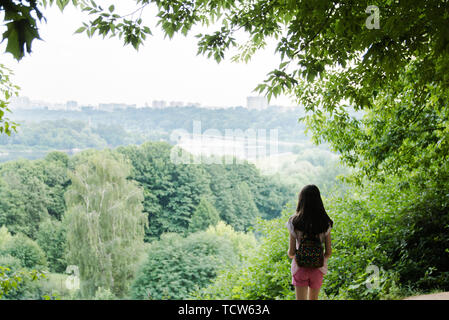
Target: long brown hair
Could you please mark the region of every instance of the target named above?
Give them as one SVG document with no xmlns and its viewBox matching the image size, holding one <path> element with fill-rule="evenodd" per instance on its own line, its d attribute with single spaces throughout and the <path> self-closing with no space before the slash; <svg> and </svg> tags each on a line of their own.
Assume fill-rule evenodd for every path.
<svg viewBox="0 0 449 320">
<path fill-rule="evenodd" d="M 318 187 L 315 185 L 306 185 L 299 194 L 296 212 L 292 220 L 294 228 L 309 235 L 316 235 L 325 232 L 328 228 L 333 226 L 333 222 L 328 215 L 324 207 Z"/>
</svg>

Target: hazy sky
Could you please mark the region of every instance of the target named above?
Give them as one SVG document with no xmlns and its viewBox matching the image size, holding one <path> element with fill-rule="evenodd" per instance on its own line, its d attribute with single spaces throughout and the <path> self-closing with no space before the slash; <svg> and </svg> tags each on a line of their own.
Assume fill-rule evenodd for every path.
<svg viewBox="0 0 449 320">
<path fill-rule="evenodd" d="M 40 25 L 40 36 L 44 41 L 34 40 L 32 53 L 17 63 L 10 54 L 2 54 L 0 61 L 15 71 L 13 81 L 21 87 L 20 95 L 29 97 L 34 100 L 42 100 L 55 103 L 75 100 L 83 104 L 92 104 L 116 102 L 134 103 L 140 106 L 155 100 L 198 102 L 203 105 L 222 106 L 246 106 L 246 96 L 256 95 L 252 90 L 266 78 L 266 74 L 278 65 L 280 59 L 274 56 L 274 42 L 263 51 L 256 54 L 248 64 L 230 62 L 230 56 L 219 64 L 203 56 L 196 56 L 197 48 L 195 32 L 187 37 L 176 35 L 172 40 L 164 39 L 162 32 L 155 28 L 152 29 L 154 35 L 148 38 L 143 47 L 136 51 L 130 46 L 124 47 L 122 41 L 117 38 L 106 39 L 96 36 L 90 39 L 84 34 L 72 34 L 88 18 L 86 14 L 80 12 L 69 6 L 62 14 L 56 7 L 44 11 L 48 22 Z M 281 96 L 270 104 L 293 105 L 289 98 Z M 152 11 L 146 9 L 142 17 L 146 23 L 154 20 Z M 2 42 L 0 49 L 3 53 L 6 46 Z M 202 32 L 198 27 L 195 31 Z M 126 10 L 119 13 L 131 12 Z"/>
</svg>

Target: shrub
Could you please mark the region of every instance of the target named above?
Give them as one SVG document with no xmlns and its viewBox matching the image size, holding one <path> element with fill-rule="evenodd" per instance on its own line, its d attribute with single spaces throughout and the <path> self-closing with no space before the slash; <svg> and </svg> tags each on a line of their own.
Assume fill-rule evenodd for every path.
<svg viewBox="0 0 449 320">
<path fill-rule="evenodd" d="M 47 263 L 46 259 L 45 254 L 36 242 L 32 240 L 26 236 L 22 234 L 17 234 L 10 239 L 3 247 L 2 251 L 0 253 L 10 255 L 16 258 L 21 261 L 22 266 L 26 268 L 36 268 L 41 269 L 47 267 Z"/>
</svg>

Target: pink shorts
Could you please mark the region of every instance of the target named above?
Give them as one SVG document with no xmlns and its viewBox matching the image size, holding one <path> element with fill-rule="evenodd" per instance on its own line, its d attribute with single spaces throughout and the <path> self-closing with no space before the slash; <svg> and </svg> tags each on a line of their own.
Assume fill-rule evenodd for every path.
<svg viewBox="0 0 449 320">
<path fill-rule="evenodd" d="M 300 267 L 297 272 L 293 275 L 292 280 L 292 284 L 295 286 L 303 287 L 307 287 L 307 286 L 313 289 L 320 289 L 323 281 L 323 273 L 317 268 L 304 268 Z"/>
</svg>

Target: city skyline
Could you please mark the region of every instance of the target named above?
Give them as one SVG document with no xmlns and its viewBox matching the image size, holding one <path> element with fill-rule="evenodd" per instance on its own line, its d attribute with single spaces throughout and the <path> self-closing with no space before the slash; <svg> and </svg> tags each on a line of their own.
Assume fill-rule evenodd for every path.
<svg viewBox="0 0 449 320">
<path fill-rule="evenodd" d="M 108 110 L 132 108 L 155 108 L 184 107 L 193 107 L 214 109 L 221 108 L 230 108 L 241 107 L 249 109 L 265 109 L 269 107 L 291 108 L 296 106 L 285 106 L 269 104 L 266 98 L 262 96 L 248 96 L 245 105 L 231 106 L 208 106 L 195 102 L 176 101 L 164 100 L 154 100 L 150 103 L 146 102 L 144 105 L 130 104 L 122 102 L 103 103 L 103 102 L 95 104 L 88 103 L 88 104 L 79 103 L 75 100 L 70 100 L 63 102 L 53 103 L 49 101 L 37 100 L 32 99 L 26 96 L 11 97 L 9 108 L 13 111 L 16 110 L 38 109 L 59 110 L 76 110 L 80 111 L 84 108 L 91 108 L 95 110 Z"/>
</svg>

